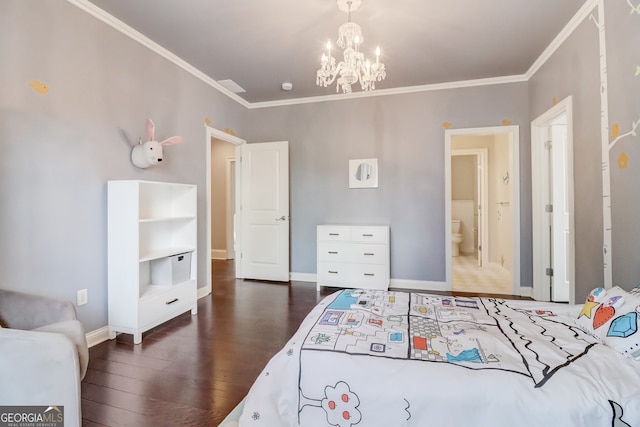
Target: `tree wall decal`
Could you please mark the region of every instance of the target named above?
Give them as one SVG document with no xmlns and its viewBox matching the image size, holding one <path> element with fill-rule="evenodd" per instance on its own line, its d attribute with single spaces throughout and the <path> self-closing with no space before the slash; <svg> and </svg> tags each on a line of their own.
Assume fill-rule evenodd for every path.
<svg viewBox="0 0 640 427">
<path fill-rule="evenodd" d="M 598 19 L 591 15 L 590 19 L 594 22 L 599 32 L 600 74 L 601 122 L 601 146 L 603 206 L 603 256 L 604 278 L 604 287 L 609 288 L 613 286 L 612 273 L 612 255 L 611 251 L 612 241 L 611 206 L 610 150 L 626 136 L 637 136 L 636 131 L 640 123 L 640 118 L 632 123 L 630 131 L 620 135 L 620 128 L 617 122 L 612 127 L 611 142 L 609 136 L 609 109 L 608 104 L 607 69 L 604 4 L 604 0 L 597 0 Z M 618 161 L 618 166 L 625 169 L 628 164 L 628 158 L 623 149 Z M 626 0 L 631 9 L 631 14 L 640 14 L 640 5 L 634 5 L 630 0 Z M 635 76 L 640 75 L 640 65 L 634 71 Z"/>
</svg>

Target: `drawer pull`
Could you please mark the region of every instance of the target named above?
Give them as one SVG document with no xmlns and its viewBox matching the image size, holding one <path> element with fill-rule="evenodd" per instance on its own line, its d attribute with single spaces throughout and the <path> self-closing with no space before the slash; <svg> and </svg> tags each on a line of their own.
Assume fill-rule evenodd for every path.
<svg viewBox="0 0 640 427">
<path fill-rule="evenodd" d="M 364 276 L 367 276 L 372 277 L 376 275 L 373 273 L 364 273 Z"/>
<path fill-rule="evenodd" d="M 175 298 L 172 300 L 164 302 L 166 303 L 164 304 L 169 305 L 174 303 L 180 300 L 177 298 Z"/>
<path fill-rule="evenodd" d="M 365 237 L 373 237 L 373 234 L 364 234 L 363 232 L 362 236 Z"/>
<path fill-rule="evenodd" d="M 376 254 L 372 253 L 364 253 L 365 256 L 373 256 Z"/>
<path fill-rule="evenodd" d="M 329 233 L 330 236 L 338 236 L 341 234 L 337 233 Z"/>
<path fill-rule="evenodd" d="M 336 271 L 328 271 L 328 273 L 333 274 L 338 274 L 338 272 Z"/>
<path fill-rule="evenodd" d="M 329 254 L 338 254 L 338 252 L 336 251 L 328 251 Z"/>
</svg>

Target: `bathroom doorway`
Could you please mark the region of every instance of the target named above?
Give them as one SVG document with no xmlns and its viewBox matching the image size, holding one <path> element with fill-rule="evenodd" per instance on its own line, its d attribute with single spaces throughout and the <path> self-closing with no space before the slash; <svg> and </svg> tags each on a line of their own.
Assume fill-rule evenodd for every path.
<svg viewBox="0 0 640 427">
<path fill-rule="evenodd" d="M 469 292 L 520 295 L 519 276 L 519 242 L 520 238 L 519 207 L 518 126 L 513 126 L 451 130 L 445 131 L 446 153 L 446 195 L 447 241 L 451 242 L 447 248 L 447 284 L 450 290 Z"/>
<path fill-rule="evenodd" d="M 483 214 L 488 206 L 488 148 L 455 149 L 456 142 L 454 138 L 451 153 L 451 177 L 452 195 L 451 199 L 452 241 L 452 256 L 465 256 L 474 255 L 478 268 L 488 264 L 489 244 L 488 221 L 490 216 Z"/>
</svg>

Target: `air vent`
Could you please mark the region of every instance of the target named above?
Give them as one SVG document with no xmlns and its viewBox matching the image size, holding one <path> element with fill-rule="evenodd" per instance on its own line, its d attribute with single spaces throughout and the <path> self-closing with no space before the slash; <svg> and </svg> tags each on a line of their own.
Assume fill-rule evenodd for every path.
<svg viewBox="0 0 640 427">
<path fill-rule="evenodd" d="M 242 93 L 246 92 L 246 90 L 239 86 L 237 83 L 230 79 L 226 79 L 228 80 L 220 80 L 216 82 L 220 84 L 220 85 L 234 93 Z"/>
</svg>

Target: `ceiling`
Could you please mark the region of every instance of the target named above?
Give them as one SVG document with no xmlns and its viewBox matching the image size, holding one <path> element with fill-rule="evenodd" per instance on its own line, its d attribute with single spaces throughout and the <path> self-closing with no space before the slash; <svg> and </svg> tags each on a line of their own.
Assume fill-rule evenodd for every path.
<svg viewBox="0 0 640 427">
<path fill-rule="evenodd" d="M 315 85 L 316 73 L 328 38 L 335 47 L 339 25 L 347 21 L 347 15 L 339 10 L 335 0 L 89 0 L 95 5 L 128 25 L 217 81 L 231 79 L 247 91 L 238 95 L 249 103 L 277 101 L 337 94 L 335 83 L 326 89 Z M 375 58 L 374 51 L 379 44 L 381 51 L 381 61 L 385 63 L 387 78 L 376 85 L 377 89 L 390 89 L 525 74 L 543 52 L 582 6 L 586 0 L 363 0 L 361 5 L 352 15 L 352 21 L 361 25 L 364 38 L 361 48 L 367 58 Z M 280 88 L 283 82 L 293 83 L 293 90 L 285 91 Z M 334 48 L 334 55 L 338 60 L 342 54 Z M 354 92 L 360 91 L 359 85 L 354 87 Z"/>
</svg>

